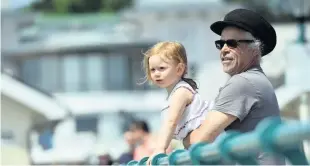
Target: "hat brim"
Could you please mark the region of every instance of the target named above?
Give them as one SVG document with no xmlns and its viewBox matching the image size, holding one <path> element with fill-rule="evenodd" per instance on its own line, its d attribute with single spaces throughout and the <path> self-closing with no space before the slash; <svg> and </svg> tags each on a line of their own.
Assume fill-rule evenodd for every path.
<svg viewBox="0 0 310 166">
<path fill-rule="evenodd" d="M 221 35 L 222 32 L 224 28 L 229 27 L 227 26 L 231 26 L 239 28 L 251 33 L 251 34 L 255 34 L 254 33 L 250 27 L 248 27 L 245 25 L 241 23 L 236 22 L 224 21 L 218 21 L 214 23 L 210 26 L 210 29 L 215 33 L 219 35 Z M 263 57 L 264 56 L 270 52 L 271 52 L 272 49 L 267 52 L 262 54 L 261 56 Z"/>
<path fill-rule="evenodd" d="M 253 33 L 251 29 L 252 28 L 250 28 L 245 25 L 241 23 L 229 21 L 218 21 L 214 23 L 210 26 L 210 28 L 214 33 L 215 33 L 219 35 L 221 35 L 222 32 L 224 28 L 229 27 L 227 26 L 232 26 L 242 29 L 251 33 Z"/>
</svg>

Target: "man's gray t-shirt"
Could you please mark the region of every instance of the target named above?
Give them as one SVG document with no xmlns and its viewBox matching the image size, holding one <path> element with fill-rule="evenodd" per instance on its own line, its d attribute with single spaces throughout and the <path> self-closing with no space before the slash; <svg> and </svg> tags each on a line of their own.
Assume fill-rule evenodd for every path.
<svg viewBox="0 0 310 166">
<path fill-rule="evenodd" d="M 276 96 L 272 85 L 262 70 L 260 66 L 256 66 L 242 73 L 232 76 L 227 82 L 224 87 L 221 88 L 219 93 L 215 100 L 214 110 L 229 114 L 239 118 L 229 125 L 225 130 L 235 130 L 243 133 L 251 131 L 255 129 L 255 128 L 264 118 L 272 116 L 280 116 L 280 112 Z M 278 165 L 285 164 L 284 158 L 278 158 L 276 159 L 265 153 L 261 153 L 257 157 L 261 165 Z"/>
</svg>

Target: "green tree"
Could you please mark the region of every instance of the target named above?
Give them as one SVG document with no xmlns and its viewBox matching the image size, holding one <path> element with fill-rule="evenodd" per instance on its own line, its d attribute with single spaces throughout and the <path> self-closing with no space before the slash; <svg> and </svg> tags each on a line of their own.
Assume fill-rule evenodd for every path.
<svg viewBox="0 0 310 166">
<path fill-rule="evenodd" d="M 102 4 L 101 0 L 76 0 L 69 6 L 68 7 L 68 13 L 90 13 L 97 12 L 101 11 L 102 5 Z"/>
<path fill-rule="evenodd" d="M 102 0 L 102 8 L 103 10 L 112 11 L 118 11 L 127 7 L 131 6 L 132 4 L 132 0 Z"/>
<path fill-rule="evenodd" d="M 33 11 L 59 13 L 84 13 L 105 12 L 116 12 L 131 5 L 132 4 L 132 0 L 39 0 L 41 1 L 36 1 L 31 4 L 29 8 Z"/>
<path fill-rule="evenodd" d="M 57 13 L 67 13 L 68 11 L 69 6 L 77 0 L 53 0 L 52 2 L 54 10 L 55 11 L 57 11 Z"/>
<path fill-rule="evenodd" d="M 29 8 L 34 11 L 49 12 L 53 12 L 54 9 L 52 0 L 42 0 L 38 1 L 34 1 L 34 2 L 30 4 Z"/>
</svg>

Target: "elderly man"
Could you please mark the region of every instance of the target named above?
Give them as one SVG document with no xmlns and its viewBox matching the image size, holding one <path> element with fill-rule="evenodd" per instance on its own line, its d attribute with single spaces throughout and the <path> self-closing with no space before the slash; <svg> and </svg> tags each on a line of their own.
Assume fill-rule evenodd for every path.
<svg viewBox="0 0 310 166">
<path fill-rule="evenodd" d="M 199 128 L 193 131 L 184 141 L 185 147 L 198 142 L 212 142 L 219 134 L 225 130 L 236 130 L 242 133 L 252 131 L 264 118 L 272 116 L 280 116 L 278 102 L 273 87 L 260 66 L 260 62 L 261 58 L 271 52 L 276 47 L 276 33 L 273 27 L 261 16 L 257 13 L 246 9 L 237 9 L 228 13 L 225 17 L 223 21 L 218 21 L 214 23 L 210 27 L 212 31 L 221 36 L 220 40 L 215 41 L 216 48 L 220 50 L 220 57 L 223 67 L 223 71 L 231 76 L 223 88 L 221 88 L 218 95 L 215 100 L 215 105 L 212 111 L 209 112 L 205 120 Z M 276 158 L 266 153 L 259 153 L 257 159 L 261 165 L 280 165 L 285 163 L 284 158 Z"/>
</svg>

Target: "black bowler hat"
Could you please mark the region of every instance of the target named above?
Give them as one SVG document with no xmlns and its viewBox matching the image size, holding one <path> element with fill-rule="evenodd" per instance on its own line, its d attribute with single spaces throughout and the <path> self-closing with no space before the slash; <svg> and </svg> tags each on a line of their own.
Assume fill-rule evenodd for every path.
<svg viewBox="0 0 310 166">
<path fill-rule="evenodd" d="M 255 37 L 259 39 L 263 42 L 263 49 L 262 56 L 266 55 L 272 51 L 275 48 L 277 40 L 276 33 L 274 29 L 270 23 L 265 20 L 262 16 L 255 12 L 247 9 L 236 9 L 230 12 L 225 16 L 223 21 L 218 21 L 212 24 L 210 27 L 212 31 L 219 35 L 221 35 L 223 29 L 228 26 L 234 26 L 249 32 Z"/>
</svg>

